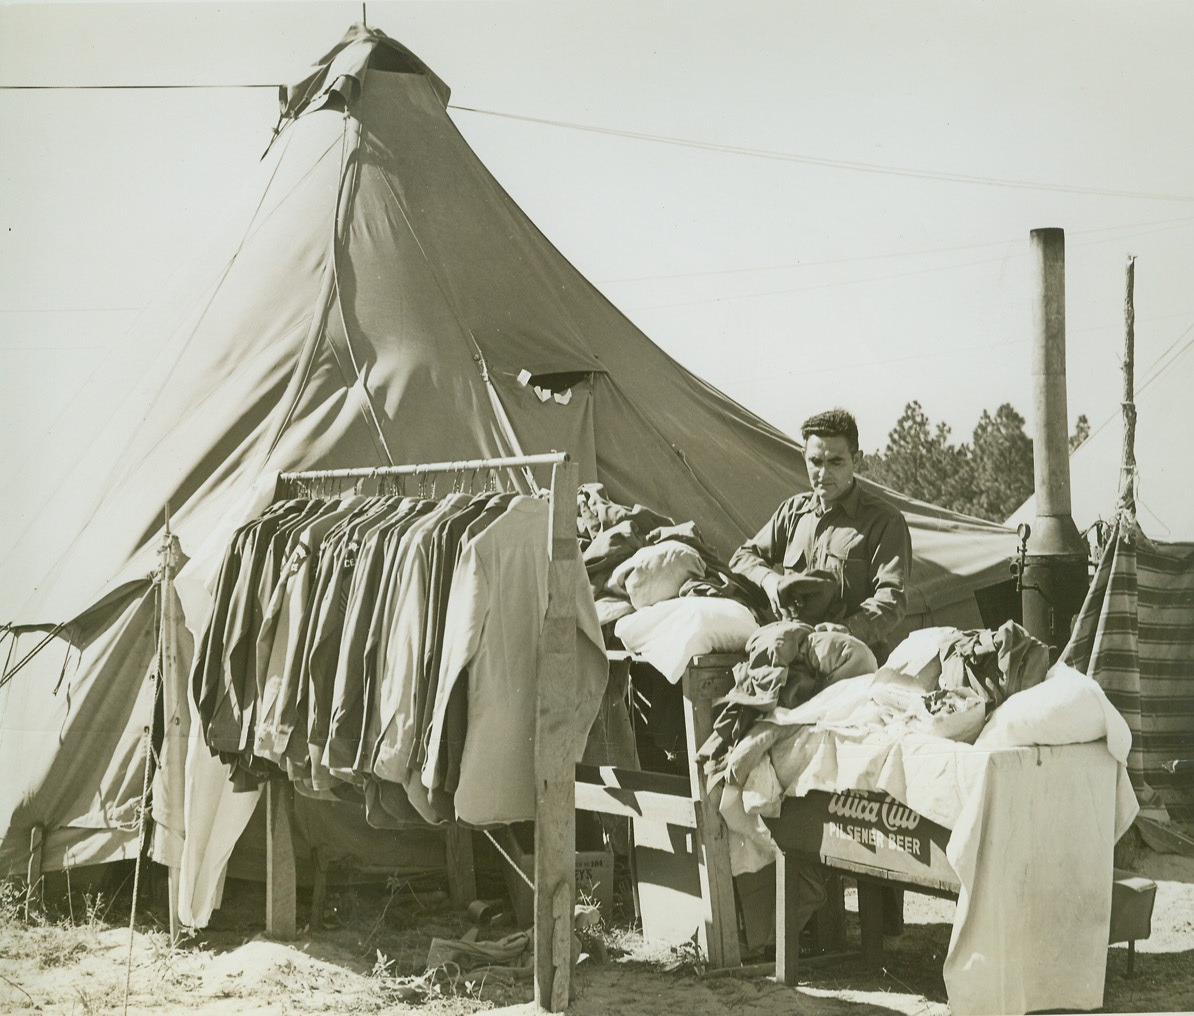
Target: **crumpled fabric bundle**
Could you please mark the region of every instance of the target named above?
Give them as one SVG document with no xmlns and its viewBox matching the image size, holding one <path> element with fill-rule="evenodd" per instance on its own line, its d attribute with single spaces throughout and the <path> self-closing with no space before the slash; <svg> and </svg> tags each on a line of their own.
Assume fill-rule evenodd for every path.
<svg viewBox="0 0 1194 1016">
<path fill-rule="evenodd" d="M 596 534 L 582 552 L 582 556 L 587 572 L 590 576 L 607 573 L 630 557 L 644 545 L 644 538 L 632 520 L 627 519 Z"/>
<path fill-rule="evenodd" d="M 725 698 L 726 702 L 750 706 L 761 712 L 776 707 L 787 690 L 783 706 L 790 707 L 809 694 L 797 698 L 801 690 L 809 692 L 816 681 L 815 675 L 805 661 L 804 652 L 809 638 L 814 632 L 812 625 L 796 621 L 781 621 L 762 626 L 753 633 L 746 643 L 747 660 L 734 667 L 735 686 Z M 792 688 L 788 690 L 789 678 L 792 678 Z"/>
<path fill-rule="evenodd" d="M 625 593 L 636 610 L 676 597 L 685 583 L 703 576 L 706 570 L 705 562 L 699 552 L 684 543 L 674 540 L 665 541 L 641 548 L 615 568 L 608 582 L 610 591 Z"/>
<path fill-rule="evenodd" d="M 920 629 L 909 634 L 900 643 L 894 647 L 876 674 L 876 684 L 889 684 L 917 689 L 923 693 L 931 691 L 938 687 L 942 666 L 942 656 L 963 634 L 958 628 L 949 626 Z"/>
<path fill-rule="evenodd" d="M 676 523 L 670 518 L 642 505 L 626 506 L 610 500 L 602 483 L 589 483 L 578 488 L 578 534 L 583 558 L 602 627 L 640 608 L 677 596 L 711 596 L 737 600 L 758 617 L 768 616 L 766 598 L 758 589 L 740 580 L 704 541 L 694 521 Z M 665 544 L 687 546 L 703 561 L 703 568 L 691 567 L 673 590 L 669 579 L 653 572 L 632 579 L 618 570 L 639 552 Z M 628 593 L 628 587 L 641 586 L 637 597 Z M 658 561 L 649 555 L 639 560 Z"/>
<path fill-rule="evenodd" d="M 457 940 L 433 938 L 430 945 L 427 960 L 427 969 L 432 970 L 454 964 L 462 973 L 482 967 L 526 977 L 533 972 L 533 940 L 530 932 L 519 931 L 496 941 L 479 942 L 467 937 Z M 470 930 L 469 935 L 475 934 L 475 930 Z"/>
<path fill-rule="evenodd" d="M 1041 684 L 1049 668 L 1049 648 L 1017 623 L 1009 620 L 994 632 L 986 629 L 961 632 L 941 653 L 941 673 L 937 685 L 944 690 L 969 688 L 984 698 L 988 715 L 1012 694 Z"/>
<path fill-rule="evenodd" d="M 847 633 L 814 630 L 805 643 L 804 660 L 811 669 L 825 679 L 824 684 L 830 684 L 849 678 L 876 673 L 877 661 L 871 649 L 858 638 Z"/>
<path fill-rule="evenodd" d="M 599 483 L 581 484 L 578 490 L 578 532 L 581 537 L 595 538 L 600 532 L 625 521 L 631 521 L 639 532 L 645 534 L 657 528 L 674 525 L 674 520 L 641 505 L 628 506 L 617 503 L 608 497 L 603 484 Z"/>
<path fill-rule="evenodd" d="M 778 621 L 761 627 L 752 634 L 746 645 L 747 660 L 735 667 L 735 687 L 725 699 L 767 711 L 778 706 L 791 708 L 809 697 L 816 686 L 877 671 L 877 662 L 872 651 L 856 637 L 844 632 L 815 630 L 812 625 L 801 621 Z"/>
<path fill-rule="evenodd" d="M 969 687 L 944 689 L 939 688 L 923 693 L 917 688 L 875 682 L 870 688 L 870 699 L 879 707 L 876 714 L 868 717 L 860 715 L 859 722 L 863 724 L 868 721 L 890 727 L 898 725 L 909 730 L 957 741 L 972 743 L 983 728 L 986 718 L 987 698 Z"/>
<path fill-rule="evenodd" d="M 846 612 L 846 605 L 841 595 L 842 585 L 841 578 L 826 570 L 815 569 L 807 572 L 788 573 L 785 577 L 788 596 L 795 596 L 794 602 L 784 605 L 782 610 L 785 620 L 803 621 L 809 624 L 841 621 Z"/>
<path fill-rule="evenodd" d="M 699 753 L 702 758 L 717 759 L 744 737 L 759 717 L 777 708 L 789 709 L 808 699 L 818 690 L 837 681 L 875 672 L 877 663 L 872 651 L 860 640 L 848 633 L 816 630 L 810 625 L 799 621 L 780 621 L 758 628 L 746 644 L 747 660 L 734 667 L 735 686 L 722 701 L 723 706 L 714 722 L 714 731 Z"/>
<path fill-rule="evenodd" d="M 1012 699 L 996 710 L 975 744 L 991 748 L 1082 743 L 1106 738 L 1108 752 L 1118 761 L 1126 764 L 1133 737 L 1127 722 L 1111 703 L 1098 683 L 1079 671 L 1059 661 L 1050 668 L 1044 681 Z"/>
<path fill-rule="evenodd" d="M 741 653 L 758 624 L 750 610 L 737 601 L 718 597 L 679 597 L 652 605 L 618 620 L 613 633 L 634 656 L 648 663 L 672 684 L 678 683 L 693 657 L 709 653 Z"/>
</svg>

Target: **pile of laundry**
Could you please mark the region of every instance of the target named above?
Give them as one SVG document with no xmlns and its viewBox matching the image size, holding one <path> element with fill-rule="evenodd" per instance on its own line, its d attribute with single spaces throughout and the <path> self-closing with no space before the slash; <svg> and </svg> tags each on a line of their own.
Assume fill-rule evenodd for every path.
<svg viewBox="0 0 1194 1016">
<path fill-rule="evenodd" d="M 995 630 L 962 631 L 951 627 L 928 628 L 913 633 L 900 643 L 877 673 L 868 693 L 874 716 L 858 716 L 860 723 L 876 721 L 886 726 L 898 724 L 915 731 L 972 743 L 984 726 L 988 716 L 1011 695 L 1037 685 L 1043 680 L 1049 667 L 1048 648 L 1012 620 Z"/>
<path fill-rule="evenodd" d="M 602 484 L 583 484 L 578 491 L 578 533 L 585 565 L 607 648 L 624 648 L 657 669 L 670 683 L 677 683 L 692 657 L 708 653 L 741 652 L 762 619 L 769 619 L 768 605 L 762 592 L 738 578 L 704 541 L 694 521 L 679 523 L 643 505 L 626 506 L 609 499 Z"/>
<path fill-rule="evenodd" d="M 704 541 L 694 521 L 676 523 L 673 519 L 642 505 L 627 506 L 609 499 L 602 483 L 582 484 L 578 491 L 578 532 L 583 558 L 603 627 L 622 617 L 665 600 L 686 596 L 726 597 L 751 608 L 766 610 L 766 602 L 759 591 L 740 580 Z"/>
<path fill-rule="evenodd" d="M 720 703 L 713 732 L 697 754 L 701 759 L 723 760 L 729 748 L 743 739 L 757 720 L 777 708 L 793 709 L 833 682 L 876 672 L 877 662 L 872 650 L 859 639 L 845 632 L 819 630 L 802 621 L 778 621 L 760 627 L 750 635 L 745 646 L 747 660 L 734 666 L 734 686 Z"/>
<path fill-rule="evenodd" d="M 838 633 L 815 632 L 805 640 L 820 651 L 822 679 L 812 695 L 799 700 L 799 688 L 782 690 L 771 709 L 732 732 L 724 764 L 709 764 L 710 773 L 725 770 L 728 782 L 742 787 L 767 753 L 780 749 L 786 761 L 819 751 L 823 740 L 818 734 L 832 734 L 857 746 L 864 753 L 884 751 L 910 735 L 972 744 L 984 728 L 988 716 L 1011 696 L 1041 684 L 1049 670 L 1048 648 L 1013 620 L 998 628 L 964 631 L 951 627 L 923 629 L 908 635 L 892 652 L 882 667 L 865 670 L 869 650 L 838 641 L 852 638 Z M 759 642 L 768 629 L 780 629 L 782 622 L 758 630 Z M 780 636 L 769 637 L 771 645 L 786 645 Z M 799 643 L 798 636 L 790 636 L 786 643 Z M 707 758 L 717 759 L 716 751 L 707 751 Z M 808 679 L 797 672 L 797 684 Z"/>
</svg>

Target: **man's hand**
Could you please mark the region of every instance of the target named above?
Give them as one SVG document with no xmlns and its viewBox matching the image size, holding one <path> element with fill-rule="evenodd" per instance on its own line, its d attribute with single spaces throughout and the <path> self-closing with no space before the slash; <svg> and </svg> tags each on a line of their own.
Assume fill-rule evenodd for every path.
<svg viewBox="0 0 1194 1016">
<path fill-rule="evenodd" d="M 784 617 L 779 590 L 782 575 L 772 572 L 765 576 L 761 584 L 763 590 L 766 594 L 773 614 L 778 618 Z"/>
<path fill-rule="evenodd" d="M 764 579 L 763 588 L 766 593 L 773 612 L 778 618 L 791 619 L 800 610 L 802 594 L 807 592 L 809 577 L 802 573 L 772 573 Z"/>
</svg>

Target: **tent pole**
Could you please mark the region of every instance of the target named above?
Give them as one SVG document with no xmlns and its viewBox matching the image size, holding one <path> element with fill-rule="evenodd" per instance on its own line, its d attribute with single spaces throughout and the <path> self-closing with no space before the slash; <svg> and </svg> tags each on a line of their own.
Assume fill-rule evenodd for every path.
<svg viewBox="0 0 1194 1016">
<path fill-rule="evenodd" d="M 151 791 L 150 804 L 155 822 L 149 857 L 168 868 L 169 919 L 171 944 L 177 944 L 180 934 L 178 903 L 179 893 L 179 858 L 175 837 L 182 837 L 165 822 L 172 816 L 171 806 L 179 804 L 168 792 L 167 783 L 184 763 L 176 746 L 180 733 L 185 736 L 177 710 L 185 707 L 185 677 L 182 690 L 177 687 L 180 665 L 175 637 L 179 620 L 175 608 L 174 579 L 181 564 L 181 545 L 171 529 L 170 505 L 164 507 L 164 532 L 158 553 L 160 564 L 156 577 L 158 587 L 159 631 L 155 702 L 161 700 L 163 712 L 163 734 Z"/>
<path fill-rule="evenodd" d="M 1129 255 L 1127 262 L 1124 306 L 1125 324 L 1125 347 L 1123 365 L 1123 439 L 1121 473 L 1118 510 L 1134 518 L 1136 510 L 1136 464 L 1134 447 L 1137 416 L 1134 400 L 1134 256 Z"/>
</svg>

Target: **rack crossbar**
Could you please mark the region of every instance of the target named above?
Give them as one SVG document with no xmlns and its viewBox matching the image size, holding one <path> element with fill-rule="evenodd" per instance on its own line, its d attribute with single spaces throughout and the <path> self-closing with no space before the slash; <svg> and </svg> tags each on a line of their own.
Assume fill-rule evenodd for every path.
<svg viewBox="0 0 1194 1016">
<path fill-rule="evenodd" d="M 309 480 L 344 479 L 367 479 L 387 476 L 458 472 L 474 470 L 562 464 L 571 460 L 568 453 L 554 452 L 531 455 L 434 463 L 287 472 L 279 473 L 279 480 L 286 482 Z"/>
</svg>

